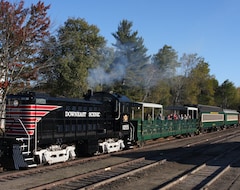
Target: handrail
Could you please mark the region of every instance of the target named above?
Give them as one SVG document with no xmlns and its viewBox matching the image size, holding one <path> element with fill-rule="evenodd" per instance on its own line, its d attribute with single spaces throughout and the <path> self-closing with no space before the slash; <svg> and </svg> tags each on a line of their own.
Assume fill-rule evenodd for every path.
<svg viewBox="0 0 240 190">
<path fill-rule="evenodd" d="M 22 119 L 18 119 L 18 120 L 22 126 L 28 137 L 28 154 L 30 151 L 30 138 L 31 138 L 29 134 L 28 133 L 27 129 L 26 128 L 21 120 Z"/>
<path fill-rule="evenodd" d="M 121 115 L 120 110 L 121 109 L 120 102 L 118 104 L 118 117 L 115 118 L 115 120 L 119 120 Z"/>
<path fill-rule="evenodd" d="M 134 125 L 130 122 L 129 121 L 130 125 L 130 140 L 135 140 L 137 139 L 134 139 L 135 129 Z"/>
</svg>

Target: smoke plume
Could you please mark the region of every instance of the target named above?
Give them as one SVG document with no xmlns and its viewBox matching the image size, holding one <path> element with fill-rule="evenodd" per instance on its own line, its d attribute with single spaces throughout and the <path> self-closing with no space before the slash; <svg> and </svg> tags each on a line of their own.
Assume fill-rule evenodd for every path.
<svg viewBox="0 0 240 190">
<path fill-rule="evenodd" d="M 123 80 L 126 74 L 126 64 L 119 63 L 121 64 L 112 64 L 112 66 L 106 71 L 105 67 L 99 66 L 98 67 L 93 69 L 89 69 L 89 72 L 87 80 L 89 87 L 94 88 L 97 86 L 108 85 L 110 85 L 117 81 L 119 81 Z"/>
</svg>

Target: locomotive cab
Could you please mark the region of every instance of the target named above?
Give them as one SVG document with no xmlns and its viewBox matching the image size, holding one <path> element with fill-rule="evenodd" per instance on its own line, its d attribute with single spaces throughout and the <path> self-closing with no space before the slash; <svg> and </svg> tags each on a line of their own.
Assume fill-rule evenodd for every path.
<svg viewBox="0 0 240 190">
<path fill-rule="evenodd" d="M 127 97 L 123 95 L 113 93 L 101 92 L 97 92 L 92 95 L 90 99 L 93 100 L 93 99 L 102 102 L 104 107 L 103 112 L 104 117 L 109 119 L 112 118 L 113 122 L 112 121 L 113 126 L 112 127 L 114 131 L 114 132 L 118 133 L 118 137 L 124 141 L 125 148 L 131 148 L 134 143 L 137 139 L 136 138 L 136 130 L 137 126 L 133 124 L 130 120 L 132 117 L 132 113 L 133 107 L 139 106 L 138 105 L 138 104 L 133 102 Z"/>
</svg>

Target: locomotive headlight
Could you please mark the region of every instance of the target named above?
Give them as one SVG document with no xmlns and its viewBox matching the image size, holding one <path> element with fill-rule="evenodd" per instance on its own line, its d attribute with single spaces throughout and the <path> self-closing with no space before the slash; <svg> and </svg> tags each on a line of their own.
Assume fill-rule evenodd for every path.
<svg viewBox="0 0 240 190">
<path fill-rule="evenodd" d="M 13 104 L 16 108 L 19 104 L 19 101 L 18 100 L 14 100 L 13 103 Z"/>
</svg>

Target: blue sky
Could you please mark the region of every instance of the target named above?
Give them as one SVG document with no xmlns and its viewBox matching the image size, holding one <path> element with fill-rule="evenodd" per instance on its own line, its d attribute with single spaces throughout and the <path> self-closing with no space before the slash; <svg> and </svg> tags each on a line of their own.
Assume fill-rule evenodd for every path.
<svg viewBox="0 0 240 190">
<path fill-rule="evenodd" d="M 133 22 L 133 31 L 138 30 L 138 36 L 143 38 L 145 47 L 148 49 L 148 55 L 156 54 L 165 44 L 170 46 L 178 52 L 179 58 L 184 53 L 190 54 L 195 53 L 204 58 L 210 65 L 210 74 L 215 76 L 221 85 L 226 79 L 233 82 L 236 87 L 240 87 L 239 61 L 240 49 L 240 0 L 118 0 L 70 0 L 66 1 L 62 0 L 43 0 L 47 6 L 50 3 L 51 7 L 48 13 L 51 18 L 54 27 L 57 28 L 65 22 L 69 18 L 84 18 L 90 24 L 96 25 L 100 29 L 100 33 L 107 40 L 109 45 L 116 42 L 112 35 L 116 31 L 121 20 L 126 19 Z M 25 0 L 25 7 L 32 3 L 36 4 L 37 0 Z M 12 0 L 12 2 L 19 2 L 16 0 Z"/>
</svg>

